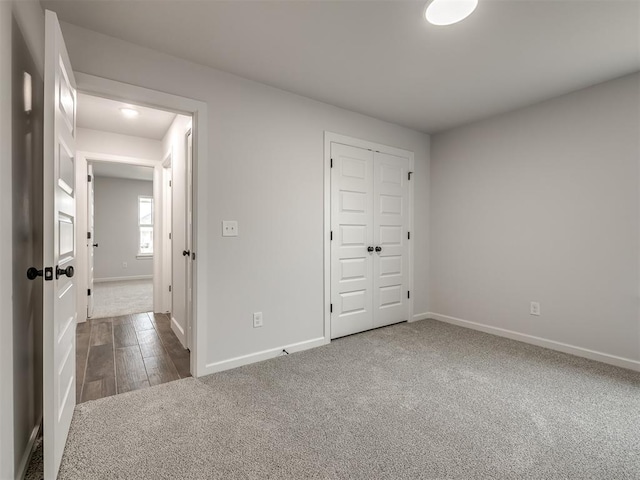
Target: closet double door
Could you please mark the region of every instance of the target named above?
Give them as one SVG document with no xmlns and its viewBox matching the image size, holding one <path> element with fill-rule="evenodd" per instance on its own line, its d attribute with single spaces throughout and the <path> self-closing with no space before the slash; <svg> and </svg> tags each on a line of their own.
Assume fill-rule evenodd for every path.
<svg viewBox="0 0 640 480">
<path fill-rule="evenodd" d="M 337 143 L 331 144 L 331 339 L 408 320 L 409 304 L 409 202 L 410 198 L 409 181 L 409 159 L 402 157 Z"/>
</svg>

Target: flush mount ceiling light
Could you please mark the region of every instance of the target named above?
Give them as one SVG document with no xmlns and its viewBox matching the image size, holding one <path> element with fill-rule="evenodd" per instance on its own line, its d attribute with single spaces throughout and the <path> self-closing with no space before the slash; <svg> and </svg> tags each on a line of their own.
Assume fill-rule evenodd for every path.
<svg viewBox="0 0 640 480">
<path fill-rule="evenodd" d="M 120 108 L 121 113 L 126 117 L 129 118 L 134 118 L 138 116 L 139 112 L 136 110 L 132 108 Z"/>
<path fill-rule="evenodd" d="M 478 0 L 431 0 L 427 3 L 424 15 L 427 21 L 435 25 L 441 26 L 450 25 L 459 22 L 467 17 L 474 11 L 478 4 Z"/>
</svg>

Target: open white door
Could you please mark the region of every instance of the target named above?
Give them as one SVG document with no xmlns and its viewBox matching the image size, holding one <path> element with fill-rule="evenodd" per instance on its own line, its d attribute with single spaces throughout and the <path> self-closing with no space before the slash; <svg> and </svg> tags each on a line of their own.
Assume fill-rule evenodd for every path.
<svg viewBox="0 0 640 480">
<path fill-rule="evenodd" d="M 193 262 L 195 255 L 193 245 L 193 227 L 192 223 L 193 213 L 193 184 L 192 161 L 193 143 L 192 132 L 190 129 L 187 136 L 186 174 L 186 203 L 187 209 L 186 232 L 186 240 L 187 250 L 191 252 L 189 258 L 187 258 L 186 275 L 186 326 L 185 330 L 186 344 L 186 348 L 191 348 L 192 328 L 192 296 Z"/>
<path fill-rule="evenodd" d="M 73 273 L 76 254 L 75 145 L 76 99 L 75 81 L 57 17 L 52 11 L 46 11 L 45 41 L 44 112 L 44 264 L 50 267 L 45 271 L 43 328 L 44 426 L 44 478 L 55 479 L 60 465 L 75 405 L 75 390 L 76 374 L 75 369 L 76 297 L 77 293 Z"/>
<path fill-rule="evenodd" d="M 91 318 L 93 316 L 94 304 L 94 248 L 98 247 L 98 243 L 96 243 L 94 231 L 94 184 L 93 165 L 89 164 L 87 168 L 88 172 L 87 199 L 87 228 L 88 232 L 87 237 L 88 275 L 88 295 L 87 318 Z"/>
</svg>

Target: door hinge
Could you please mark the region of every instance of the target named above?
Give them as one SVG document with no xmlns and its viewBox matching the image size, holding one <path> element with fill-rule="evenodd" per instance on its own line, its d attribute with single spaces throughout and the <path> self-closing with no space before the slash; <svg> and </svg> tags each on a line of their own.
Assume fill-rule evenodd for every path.
<svg viewBox="0 0 640 480">
<path fill-rule="evenodd" d="M 172 287 L 173 286 L 169 285 L 169 292 L 172 292 Z"/>
<path fill-rule="evenodd" d="M 196 255 L 195 252 L 192 252 L 192 260 L 195 260 L 196 259 Z"/>
<path fill-rule="evenodd" d="M 333 168 L 333 160 L 331 157 L 330 162 L 330 168 Z"/>
<path fill-rule="evenodd" d="M 88 289 L 88 291 L 87 295 L 90 296 L 91 296 L 92 292 L 91 289 Z"/>
<path fill-rule="evenodd" d="M 91 175 L 87 175 L 87 180 L 88 182 L 92 182 L 92 177 Z"/>
<path fill-rule="evenodd" d="M 169 187 L 172 187 L 172 182 L 173 181 L 169 180 Z"/>
<path fill-rule="evenodd" d="M 172 237 L 172 235 L 170 232 L 169 234 L 169 238 L 171 241 Z"/>
<path fill-rule="evenodd" d="M 411 180 L 411 176 L 413 172 L 409 171 L 408 174 L 408 180 Z"/>
<path fill-rule="evenodd" d="M 408 239 L 410 239 L 410 232 L 406 232 L 408 233 Z"/>
<path fill-rule="evenodd" d="M 330 304 L 330 313 L 334 312 L 333 311 L 333 306 L 334 305 Z"/>
<path fill-rule="evenodd" d="M 334 240 L 333 239 L 333 233 L 331 230 L 330 235 L 330 241 Z"/>
<path fill-rule="evenodd" d="M 87 239 L 91 239 L 92 237 L 91 232 L 87 232 Z"/>
<path fill-rule="evenodd" d="M 407 294 L 407 298 L 410 298 L 410 291 L 408 291 Z"/>
</svg>

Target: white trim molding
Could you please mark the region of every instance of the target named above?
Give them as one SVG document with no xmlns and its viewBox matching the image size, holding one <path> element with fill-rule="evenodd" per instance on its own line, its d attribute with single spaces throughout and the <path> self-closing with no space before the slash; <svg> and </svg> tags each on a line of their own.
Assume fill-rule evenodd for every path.
<svg viewBox="0 0 640 480">
<path fill-rule="evenodd" d="M 171 317 L 171 321 L 170 325 L 172 330 L 176 336 L 177 336 L 183 347 L 185 347 L 186 343 L 186 337 L 184 329 L 180 325 L 175 319 L 172 313 Z"/>
<path fill-rule="evenodd" d="M 414 314 L 412 318 L 412 319 L 409 320 L 409 322 L 413 322 L 423 320 L 430 318 L 430 313 L 428 312 L 423 312 L 425 313 Z"/>
<path fill-rule="evenodd" d="M 328 344 L 330 340 L 322 337 L 318 338 L 270 349 L 213 363 L 207 364 L 206 369 L 202 374 L 206 375 L 231 369 L 250 364 L 274 358 L 283 354 L 283 350 L 290 354 L 314 348 Z"/>
<path fill-rule="evenodd" d="M 150 280 L 154 278 L 153 275 L 139 275 L 135 276 L 111 277 L 99 278 L 94 278 L 94 283 L 104 283 L 109 282 L 141 280 Z"/>
<path fill-rule="evenodd" d="M 593 360 L 612 365 L 636 371 L 640 371 L 640 361 L 621 357 L 576 346 L 560 342 L 492 326 L 441 314 L 430 312 L 428 318 L 447 323 L 522 342 Z"/>
</svg>

